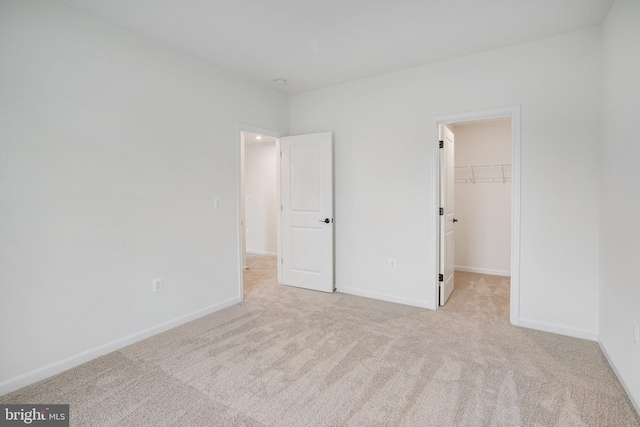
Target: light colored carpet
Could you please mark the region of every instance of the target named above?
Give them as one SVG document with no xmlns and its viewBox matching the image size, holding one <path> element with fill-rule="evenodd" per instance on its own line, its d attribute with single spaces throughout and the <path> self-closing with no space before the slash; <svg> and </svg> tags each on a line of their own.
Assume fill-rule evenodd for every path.
<svg viewBox="0 0 640 427">
<path fill-rule="evenodd" d="M 276 285 L 275 258 L 251 255 L 246 276 L 245 302 L 156 336 L 0 398 L 1 403 L 70 403 L 73 426 L 215 426 L 219 425 L 282 426 L 640 426 L 640 419 L 596 343 L 510 326 L 508 319 L 508 278 L 456 272 L 456 289 L 445 309 L 432 311 L 341 294 L 327 294 Z"/>
</svg>

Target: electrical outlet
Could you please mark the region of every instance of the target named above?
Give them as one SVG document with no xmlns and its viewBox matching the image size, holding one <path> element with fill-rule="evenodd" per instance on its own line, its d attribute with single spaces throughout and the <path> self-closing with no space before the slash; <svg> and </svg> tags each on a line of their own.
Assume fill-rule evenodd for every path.
<svg viewBox="0 0 640 427">
<path fill-rule="evenodd" d="M 152 280 L 152 291 L 153 293 L 158 292 L 163 290 L 163 287 L 162 278 L 160 277 Z"/>
<path fill-rule="evenodd" d="M 396 269 L 397 264 L 396 263 L 396 259 L 394 258 L 389 258 L 388 263 L 388 267 L 391 269 Z"/>
<path fill-rule="evenodd" d="M 221 207 L 221 198 L 215 198 L 214 201 L 214 209 L 220 209 Z"/>
<path fill-rule="evenodd" d="M 636 346 L 640 346 L 640 324 L 636 322 L 634 322 L 633 327 L 633 340 Z"/>
</svg>

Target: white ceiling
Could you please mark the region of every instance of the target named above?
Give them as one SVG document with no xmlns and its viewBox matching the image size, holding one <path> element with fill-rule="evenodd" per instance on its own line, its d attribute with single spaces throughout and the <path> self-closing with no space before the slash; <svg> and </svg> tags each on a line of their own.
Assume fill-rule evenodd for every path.
<svg viewBox="0 0 640 427">
<path fill-rule="evenodd" d="M 286 93 L 292 94 L 433 62 L 529 41 L 600 24 L 614 0 L 58 0 L 61 2 L 116 25 L 193 55 Z M 273 79 L 284 78 L 289 82 L 283 86 L 276 86 Z"/>
</svg>

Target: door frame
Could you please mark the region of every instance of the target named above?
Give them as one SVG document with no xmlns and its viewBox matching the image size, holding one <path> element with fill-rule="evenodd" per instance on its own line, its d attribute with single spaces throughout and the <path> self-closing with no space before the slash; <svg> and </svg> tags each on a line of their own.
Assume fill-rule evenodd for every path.
<svg viewBox="0 0 640 427">
<path fill-rule="evenodd" d="M 238 271 L 239 291 L 240 301 L 244 300 L 243 278 L 244 276 L 243 255 L 246 251 L 243 233 L 243 220 L 246 229 L 245 210 L 245 193 L 244 189 L 245 167 L 245 142 L 243 136 L 243 132 L 253 133 L 272 137 L 276 139 L 276 164 L 275 163 L 277 188 L 276 190 L 277 204 L 281 205 L 280 174 L 280 157 L 277 153 L 280 153 L 280 137 L 286 136 L 280 132 L 269 129 L 243 124 L 237 124 L 237 164 L 239 172 L 237 178 L 237 194 L 238 198 L 237 215 L 238 262 Z M 277 258 L 281 259 L 281 211 L 277 209 Z M 277 263 L 278 281 L 281 282 L 281 272 L 280 263 Z"/>
<path fill-rule="evenodd" d="M 430 213 L 430 220 L 433 232 L 430 246 L 436 250 L 432 262 L 434 274 L 431 293 L 434 302 L 433 309 L 438 309 L 438 279 L 440 254 L 439 235 L 440 221 L 438 209 L 439 205 L 440 174 L 439 167 L 439 145 L 438 126 L 442 124 L 503 117 L 511 117 L 512 173 L 511 208 L 511 256 L 510 301 L 510 322 L 515 325 L 519 325 L 520 311 L 520 211 L 520 167 L 521 139 L 520 105 L 492 109 L 442 115 L 432 116 L 430 122 L 429 153 L 431 157 L 431 166 L 432 170 L 431 179 L 431 201 L 435 204 Z"/>
</svg>

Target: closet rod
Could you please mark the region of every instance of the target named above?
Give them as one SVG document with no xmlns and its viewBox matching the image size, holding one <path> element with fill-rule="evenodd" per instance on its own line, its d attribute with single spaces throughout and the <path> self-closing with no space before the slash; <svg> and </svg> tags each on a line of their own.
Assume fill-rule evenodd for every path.
<svg viewBox="0 0 640 427">
<path fill-rule="evenodd" d="M 458 183 L 474 183 L 472 184 L 487 182 L 500 182 L 505 183 L 511 181 L 512 165 L 510 164 L 492 164 L 488 165 L 477 165 L 455 166 L 455 182 Z"/>
</svg>

